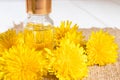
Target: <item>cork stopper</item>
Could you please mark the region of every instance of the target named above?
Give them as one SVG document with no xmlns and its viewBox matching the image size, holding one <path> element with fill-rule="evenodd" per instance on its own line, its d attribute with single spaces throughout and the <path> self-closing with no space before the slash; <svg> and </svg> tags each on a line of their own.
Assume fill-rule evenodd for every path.
<svg viewBox="0 0 120 80">
<path fill-rule="evenodd" d="M 26 0 L 27 9 L 27 13 L 30 14 L 49 14 L 51 11 L 51 0 Z"/>
</svg>

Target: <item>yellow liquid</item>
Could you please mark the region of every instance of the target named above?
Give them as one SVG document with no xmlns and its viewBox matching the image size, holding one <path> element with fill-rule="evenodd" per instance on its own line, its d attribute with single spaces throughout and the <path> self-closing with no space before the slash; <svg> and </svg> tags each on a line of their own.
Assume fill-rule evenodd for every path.
<svg viewBox="0 0 120 80">
<path fill-rule="evenodd" d="M 32 27 L 27 26 L 27 27 L 24 31 L 25 36 L 24 34 L 25 37 L 24 38 L 25 44 L 26 44 L 31 47 L 33 47 L 37 50 L 42 50 L 40 49 L 46 48 L 53 49 L 54 45 L 53 44 L 53 27 L 49 26 L 51 25 L 45 26 L 37 24 L 37 26 L 35 25 L 33 26 L 32 24 Z"/>
</svg>

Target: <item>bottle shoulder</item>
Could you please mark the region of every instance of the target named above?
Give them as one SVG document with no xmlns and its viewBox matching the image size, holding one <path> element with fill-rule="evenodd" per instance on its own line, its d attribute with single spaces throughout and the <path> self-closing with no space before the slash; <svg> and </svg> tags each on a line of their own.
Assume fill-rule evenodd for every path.
<svg viewBox="0 0 120 80">
<path fill-rule="evenodd" d="M 27 20 L 23 22 L 27 23 L 31 23 L 40 24 L 49 25 L 53 25 L 53 20 L 48 16 L 50 15 L 32 15 L 30 16 L 26 19 Z"/>
</svg>

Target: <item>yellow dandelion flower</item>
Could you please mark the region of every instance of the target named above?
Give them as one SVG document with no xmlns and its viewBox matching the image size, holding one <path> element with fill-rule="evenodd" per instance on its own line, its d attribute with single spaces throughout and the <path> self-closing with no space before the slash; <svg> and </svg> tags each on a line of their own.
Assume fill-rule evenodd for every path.
<svg viewBox="0 0 120 80">
<path fill-rule="evenodd" d="M 47 74 L 43 77 L 47 80 L 58 80 L 55 75 L 52 69 L 53 64 L 54 66 L 55 59 L 54 54 L 54 50 L 51 50 L 47 48 L 43 48 L 45 49 L 43 50 L 42 51 L 43 54 L 41 54 L 45 57 L 47 64 L 46 68 L 47 70 Z"/>
<path fill-rule="evenodd" d="M 3 77 L 2 80 L 41 80 L 44 73 L 44 67 L 46 66 L 46 62 L 42 56 L 41 53 L 42 52 L 38 52 L 33 49 L 28 48 L 24 46 L 15 46 L 9 49 L 10 50 L 5 51 L 2 57 L 2 62 L 3 60 L 4 64 L 0 64 L 1 67 L 2 65 L 3 69 L 2 68 L 1 72 L 4 73 L 2 77 Z"/>
<path fill-rule="evenodd" d="M 101 29 L 100 31 L 95 33 L 96 32 L 93 32 L 88 40 L 87 45 L 87 49 L 88 63 L 90 65 L 98 64 L 99 65 L 105 65 L 107 64 L 116 62 L 116 60 L 118 56 L 117 57 L 118 51 L 117 53 L 118 46 L 114 41 L 114 36 L 113 36 L 106 32 L 103 32 Z"/>
<path fill-rule="evenodd" d="M 74 80 L 81 79 L 86 76 L 87 76 L 88 71 L 87 64 L 87 58 L 85 54 L 83 53 L 85 52 L 83 48 L 78 45 L 76 45 L 68 39 L 65 40 L 60 43 L 60 47 L 58 48 L 57 49 L 55 53 L 55 58 L 56 58 L 53 66 L 53 70 L 58 78 L 61 80 Z"/>
<path fill-rule="evenodd" d="M 8 49 L 12 47 L 12 46 L 16 46 L 19 42 L 18 35 L 17 35 L 15 30 L 9 30 L 5 32 L 0 34 L 0 51 L 5 51 L 3 50 Z"/>
<path fill-rule="evenodd" d="M 64 22 L 61 22 L 60 26 L 55 28 L 55 38 L 58 43 L 59 43 L 59 40 L 64 37 L 67 32 L 78 31 L 78 26 L 76 24 L 72 26 L 72 24 L 71 26 L 72 22 L 68 21 Z"/>
<path fill-rule="evenodd" d="M 50 68 L 52 64 L 53 64 L 55 59 L 54 56 L 54 50 L 48 49 L 49 48 L 44 48 L 42 51 L 42 55 L 47 59 L 48 63 L 48 66 L 50 66 L 46 68 Z"/>
<path fill-rule="evenodd" d="M 71 34 L 71 32 L 67 32 L 65 35 L 66 36 L 59 41 L 61 41 L 65 39 L 69 39 L 70 41 L 75 43 L 76 44 L 80 44 L 80 46 L 85 46 L 86 41 L 84 39 L 84 35 L 83 37 L 82 32 L 73 31 Z"/>
</svg>

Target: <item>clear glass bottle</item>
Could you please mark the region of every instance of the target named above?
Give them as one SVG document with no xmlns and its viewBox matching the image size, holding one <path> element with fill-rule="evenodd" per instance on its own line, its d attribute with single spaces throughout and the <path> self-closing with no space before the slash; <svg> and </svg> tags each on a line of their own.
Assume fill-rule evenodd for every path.
<svg viewBox="0 0 120 80">
<path fill-rule="evenodd" d="M 53 47 L 53 22 L 51 18 L 50 19 L 49 14 L 51 11 L 51 0 L 26 0 L 27 5 L 27 9 L 28 17 L 24 24 L 24 29 L 25 39 L 24 37 L 25 44 L 27 44 L 29 46 L 34 47 L 38 50 L 40 50 L 44 48 L 48 48 L 52 49 Z"/>
</svg>

